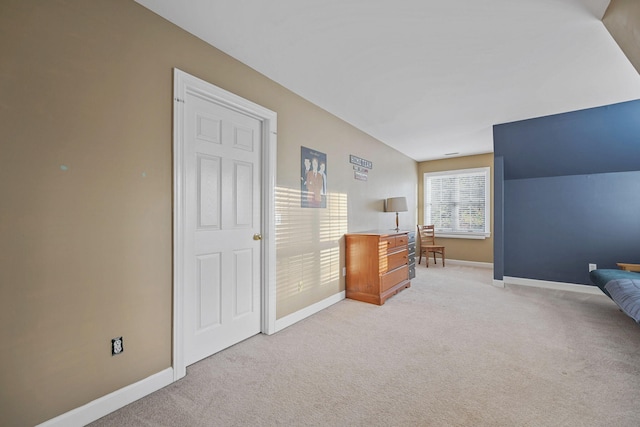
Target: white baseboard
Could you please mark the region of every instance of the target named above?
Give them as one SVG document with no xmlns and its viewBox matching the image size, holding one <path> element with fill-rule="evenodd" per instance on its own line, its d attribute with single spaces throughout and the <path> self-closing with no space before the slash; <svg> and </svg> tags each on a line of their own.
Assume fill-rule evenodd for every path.
<svg viewBox="0 0 640 427">
<path fill-rule="evenodd" d="M 346 291 L 342 291 L 314 304 L 275 321 L 275 332 L 282 330 L 328 307 L 345 299 L 346 295 Z"/>
<path fill-rule="evenodd" d="M 470 261 L 460 260 L 450 259 L 446 259 L 446 263 L 449 264 L 468 266 L 493 269 L 493 263 L 481 262 Z"/>
<path fill-rule="evenodd" d="M 84 426 L 106 415 L 131 403 L 168 385 L 173 382 L 173 368 L 169 368 L 130 385 L 90 402 L 86 404 L 47 421 L 37 427 L 79 427 Z"/>
<path fill-rule="evenodd" d="M 38 425 L 37 427 L 82 427 L 168 385 L 174 382 L 173 368 L 168 368 L 160 372 L 88 403 Z M 275 321 L 275 333 L 330 306 L 345 299 L 347 293 L 343 291 L 296 312 Z"/>
<path fill-rule="evenodd" d="M 509 284 L 542 288 L 576 292 L 599 295 L 604 295 L 602 291 L 597 286 L 593 286 L 569 283 L 557 282 L 533 279 L 503 276 L 503 281 L 505 284 Z"/>
</svg>

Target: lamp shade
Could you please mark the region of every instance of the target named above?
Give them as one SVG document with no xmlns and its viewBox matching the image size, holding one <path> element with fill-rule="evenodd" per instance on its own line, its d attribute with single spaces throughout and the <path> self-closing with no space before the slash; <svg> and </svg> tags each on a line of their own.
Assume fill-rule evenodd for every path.
<svg viewBox="0 0 640 427">
<path fill-rule="evenodd" d="M 408 211 L 407 202 L 406 197 L 395 197 L 386 199 L 386 212 L 404 212 Z"/>
</svg>

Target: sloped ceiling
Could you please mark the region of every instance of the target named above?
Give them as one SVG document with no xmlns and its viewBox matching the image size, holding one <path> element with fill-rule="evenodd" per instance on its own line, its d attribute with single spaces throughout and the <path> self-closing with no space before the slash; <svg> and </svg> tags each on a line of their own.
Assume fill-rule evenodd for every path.
<svg viewBox="0 0 640 427">
<path fill-rule="evenodd" d="M 634 66 L 636 70 L 640 73 L 640 1 L 636 0 L 612 0 L 603 18 L 603 23 L 627 57 Z"/>
<path fill-rule="evenodd" d="M 417 161 L 489 152 L 493 150 L 492 125 L 507 122 L 604 105 L 640 98 L 640 77 L 613 39 L 601 21 L 610 0 L 322 0 L 190 0 L 182 3 L 169 0 L 135 0 L 141 4 L 315 104 Z"/>
</svg>

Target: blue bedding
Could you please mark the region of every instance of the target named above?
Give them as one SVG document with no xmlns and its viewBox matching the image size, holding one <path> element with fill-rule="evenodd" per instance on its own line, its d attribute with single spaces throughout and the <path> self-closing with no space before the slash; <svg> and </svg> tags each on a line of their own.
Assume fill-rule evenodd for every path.
<svg viewBox="0 0 640 427">
<path fill-rule="evenodd" d="M 638 323 L 640 323 L 640 279 L 636 280 L 628 279 L 618 279 L 608 282 L 605 286 L 605 288 L 614 302 L 619 306 L 622 311 Z"/>
<path fill-rule="evenodd" d="M 640 280 L 640 273 L 627 271 L 616 269 L 597 269 L 590 272 L 590 277 L 591 281 L 601 289 L 607 296 L 611 297 L 610 293 L 605 289 L 606 284 L 613 280 L 621 279 Z"/>
</svg>

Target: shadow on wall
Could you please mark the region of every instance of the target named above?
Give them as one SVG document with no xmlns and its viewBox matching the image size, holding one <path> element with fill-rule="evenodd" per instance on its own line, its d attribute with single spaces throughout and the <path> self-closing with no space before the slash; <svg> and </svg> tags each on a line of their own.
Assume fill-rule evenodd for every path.
<svg viewBox="0 0 640 427">
<path fill-rule="evenodd" d="M 277 187 L 275 196 L 276 240 L 276 249 L 277 257 L 276 268 L 278 317 L 284 314 L 281 309 L 288 306 L 306 306 L 339 291 L 341 274 L 341 261 L 340 256 L 343 237 L 347 230 L 348 217 L 347 194 L 329 193 L 326 197 L 326 208 L 301 208 L 301 190 Z"/>
</svg>

